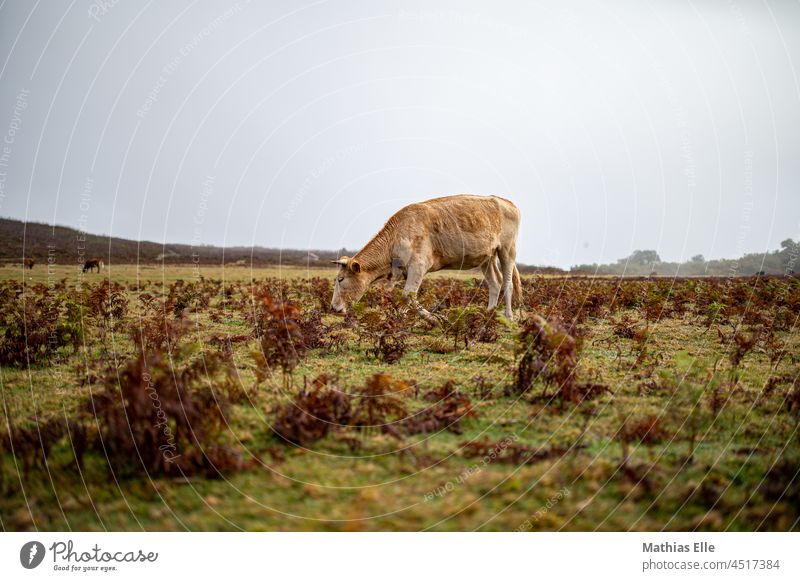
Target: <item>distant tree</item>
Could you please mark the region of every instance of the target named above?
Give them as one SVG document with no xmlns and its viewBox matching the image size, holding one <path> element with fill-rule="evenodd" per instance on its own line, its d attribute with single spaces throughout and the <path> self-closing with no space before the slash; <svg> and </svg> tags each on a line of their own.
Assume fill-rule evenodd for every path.
<svg viewBox="0 0 800 581">
<path fill-rule="evenodd" d="M 705 262 L 705 257 L 701 254 L 697 254 L 691 258 L 691 262 L 694 263 L 699 263 L 701 264 Z"/>
<path fill-rule="evenodd" d="M 656 263 L 661 262 L 659 255 L 655 250 L 636 250 L 627 258 L 619 260 L 622 263 L 627 262 L 634 265 L 650 265 Z"/>
</svg>

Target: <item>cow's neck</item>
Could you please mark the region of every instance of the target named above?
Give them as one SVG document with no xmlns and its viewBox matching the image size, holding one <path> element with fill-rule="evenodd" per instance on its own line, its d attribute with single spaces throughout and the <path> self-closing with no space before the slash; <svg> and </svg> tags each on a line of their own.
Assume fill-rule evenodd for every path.
<svg viewBox="0 0 800 581">
<path fill-rule="evenodd" d="M 363 271 L 368 272 L 372 277 L 372 281 L 388 274 L 391 270 L 392 254 L 394 238 L 394 231 L 396 227 L 395 222 L 391 219 L 386 224 L 353 258 L 358 261 Z"/>
<path fill-rule="evenodd" d="M 382 266 L 366 270 L 369 280 L 370 284 L 379 279 L 385 277 L 390 274 L 391 270 L 391 266 L 389 265 L 385 267 Z"/>
</svg>

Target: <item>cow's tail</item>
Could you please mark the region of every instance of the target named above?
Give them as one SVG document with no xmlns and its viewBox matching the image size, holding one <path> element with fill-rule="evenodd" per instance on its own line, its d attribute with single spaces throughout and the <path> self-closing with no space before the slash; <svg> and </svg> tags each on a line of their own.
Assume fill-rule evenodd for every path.
<svg viewBox="0 0 800 581">
<path fill-rule="evenodd" d="M 523 294 L 520 275 L 515 263 L 513 270 L 512 281 L 513 279 L 513 293 L 512 297 L 513 303 L 517 306 L 521 306 L 523 302 Z"/>
</svg>

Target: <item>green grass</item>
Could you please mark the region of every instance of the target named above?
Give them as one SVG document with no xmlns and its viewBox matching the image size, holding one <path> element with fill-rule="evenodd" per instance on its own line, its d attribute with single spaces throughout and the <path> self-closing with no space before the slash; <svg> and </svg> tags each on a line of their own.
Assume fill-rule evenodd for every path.
<svg viewBox="0 0 800 581">
<path fill-rule="evenodd" d="M 336 269 L 335 265 L 323 265 L 311 267 L 285 266 L 250 267 L 237 265 L 211 266 L 185 264 L 163 267 L 157 264 L 124 265 L 106 265 L 99 275 L 96 271 L 83 274 L 78 266 L 59 264 L 48 265 L 39 263 L 31 270 L 24 269 L 18 264 L 0 265 L 0 281 L 12 280 L 46 284 L 64 279 L 73 285 L 79 281 L 94 282 L 106 277 L 123 284 L 134 283 L 138 280 L 170 284 L 178 280 L 192 281 L 201 276 L 210 279 L 219 279 L 231 282 L 259 280 L 269 277 L 288 279 L 319 277 L 327 277 L 333 279 Z M 476 269 L 467 271 L 452 271 L 432 273 L 431 276 L 464 279 L 482 276 Z"/>
<path fill-rule="evenodd" d="M 797 479 L 785 478 L 783 499 L 764 489 L 762 483 L 775 461 L 798 462 L 797 412 L 792 415 L 782 401 L 786 388 L 769 398 L 760 397 L 770 375 L 790 371 L 788 357 L 773 371 L 766 355 L 755 350 L 745 357 L 736 386 L 730 388 L 728 358 L 716 334 L 687 316 L 656 321 L 648 348 L 658 359 L 650 375 L 646 365 L 633 369 L 632 340 L 617 340 L 623 358 L 604 339 L 612 335 L 608 318 L 588 319 L 580 367 L 581 375 L 609 385 L 612 393 L 578 406 L 543 405 L 504 395 L 502 389 L 513 381 L 515 328 L 505 328 L 496 344 L 479 344 L 448 354 L 428 353 L 424 345 L 440 331 L 416 332 L 410 352 L 392 367 L 370 358 L 353 342 L 344 353 L 328 354 L 315 351 L 295 370 L 289 394 L 279 381 L 262 383 L 253 401 L 235 406 L 224 438 L 241 443 L 264 466 L 226 474 L 223 479 L 138 478 L 114 481 L 102 456 L 89 455 L 81 473 L 75 468 L 68 445 L 61 445 L 48 457 L 48 471 L 36 468 L 25 474 L 10 453 L 2 458 L 0 521 L 4 530 L 526 530 L 788 530 L 797 527 Z M 306 449 L 283 445 L 268 427 L 276 412 L 309 379 L 323 372 L 337 374 L 341 385 L 353 388 L 380 370 L 430 389 L 452 378 L 477 402 L 477 418 L 464 421 L 461 436 L 448 432 L 410 437 L 402 442 L 378 433 L 361 436 L 362 446 L 354 452 L 337 432 Z M 136 323 L 133 315 L 128 325 L 102 339 L 97 329 L 89 326 L 86 352 L 66 355 L 58 364 L 0 370 L 4 411 L 19 426 L 33 419 L 73 413 L 95 386 L 79 386 L 76 367 L 105 353 L 121 362 L 135 353 L 126 329 Z M 584 447 L 559 458 L 520 466 L 462 456 L 460 447 L 470 440 L 514 438 L 518 443 L 544 447 L 573 444 L 581 435 Z M 617 433 L 626 417 L 632 421 L 657 414 L 669 436 L 653 444 L 630 443 L 627 465 L 636 478 L 622 470 L 624 452 Z M 280 277 L 332 276 L 333 270 L 226 268 L 201 269 L 202 276 L 235 281 Z M 197 274 L 191 266 L 171 268 L 116 266 L 105 272 L 120 282 L 192 280 Z M 250 329 L 234 311 L 215 324 L 205 312 L 188 314 L 196 325 L 194 339 L 203 344 L 212 334 L 246 333 Z M 234 360 L 243 386 L 252 386 L 256 378 L 248 355 L 257 345 L 252 340 L 235 346 Z M 716 377 L 730 398 L 714 419 L 705 387 L 716 363 Z M 67 277 L 72 285 L 79 279 L 75 269 L 59 266 L 49 275 L 44 267 L 24 274 L 34 283 Z M 491 396 L 481 400 L 471 379 L 481 373 L 496 386 Z M 789 352 L 798 352 L 800 333 L 781 333 Z M 696 424 L 698 441 L 692 461 L 688 463 L 690 424 Z M 19 269 L 3 268 L 0 279 L 19 279 Z M 425 403 L 408 396 L 409 409 L 420 409 Z"/>
</svg>

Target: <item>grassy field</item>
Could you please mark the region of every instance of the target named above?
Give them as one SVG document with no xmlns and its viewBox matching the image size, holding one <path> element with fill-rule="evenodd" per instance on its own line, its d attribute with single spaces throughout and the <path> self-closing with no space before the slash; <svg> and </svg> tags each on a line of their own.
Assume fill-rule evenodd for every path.
<svg viewBox="0 0 800 581">
<path fill-rule="evenodd" d="M 126 285 L 140 281 L 159 282 L 171 284 L 178 280 L 194 280 L 201 276 L 206 278 L 237 282 L 243 282 L 270 277 L 288 278 L 292 279 L 305 277 L 324 276 L 332 277 L 335 271 L 335 267 L 304 268 L 293 266 L 284 267 L 278 266 L 257 268 L 253 269 L 243 266 L 213 266 L 176 265 L 165 268 L 155 264 L 137 265 L 116 265 L 106 266 L 99 276 L 96 271 L 83 274 L 76 266 L 59 264 L 49 265 L 38 265 L 32 270 L 22 269 L 20 265 L 8 265 L 4 268 L 0 268 L 0 280 L 25 281 L 30 284 L 46 284 L 50 281 L 58 281 L 64 279 L 73 284 L 85 281 L 91 283 L 103 278 L 107 278 Z"/>
<path fill-rule="evenodd" d="M 3 430 L 0 463 L 0 525 L 7 530 L 797 530 L 800 492 L 798 329 L 800 284 L 793 278 L 624 281 L 613 279 L 524 278 L 524 300 L 513 323 L 481 311 L 486 292 L 471 273 L 431 277 L 418 299 L 443 322 L 438 328 L 424 324 L 395 293 L 372 291 L 347 320 L 325 311 L 333 269 L 114 266 L 99 274 L 80 275 L 73 267 L 46 265 L 27 272 L 12 266 L 0 269 Z M 170 452 L 183 460 L 165 463 L 164 447 L 141 438 L 157 424 L 155 435 L 180 434 Z M 156 411 L 168 407 L 177 392 L 179 404 L 162 424 Z M 343 395 L 348 411 L 342 414 L 336 394 Z"/>
<path fill-rule="evenodd" d="M 19 264 L 10 264 L 0 268 L 0 281 L 10 281 L 25 282 L 29 284 L 46 284 L 62 280 L 74 285 L 84 282 L 93 283 L 105 278 L 127 285 L 138 282 L 171 284 L 179 280 L 192 281 L 201 277 L 236 283 L 262 280 L 266 278 L 278 278 L 291 280 L 302 278 L 325 277 L 333 279 L 336 267 L 332 265 L 307 268 L 295 266 L 274 266 L 253 268 L 246 266 L 212 266 L 177 265 L 164 268 L 156 264 L 106 266 L 99 276 L 96 271 L 84 274 L 78 267 L 59 264 L 49 265 L 38 265 L 32 270 L 23 269 Z M 464 280 L 480 276 L 480 272 L 476 269 L 472 271 L 451 271 L 432 273 L 432 278 L 452 278 Z"/>
</svg>

